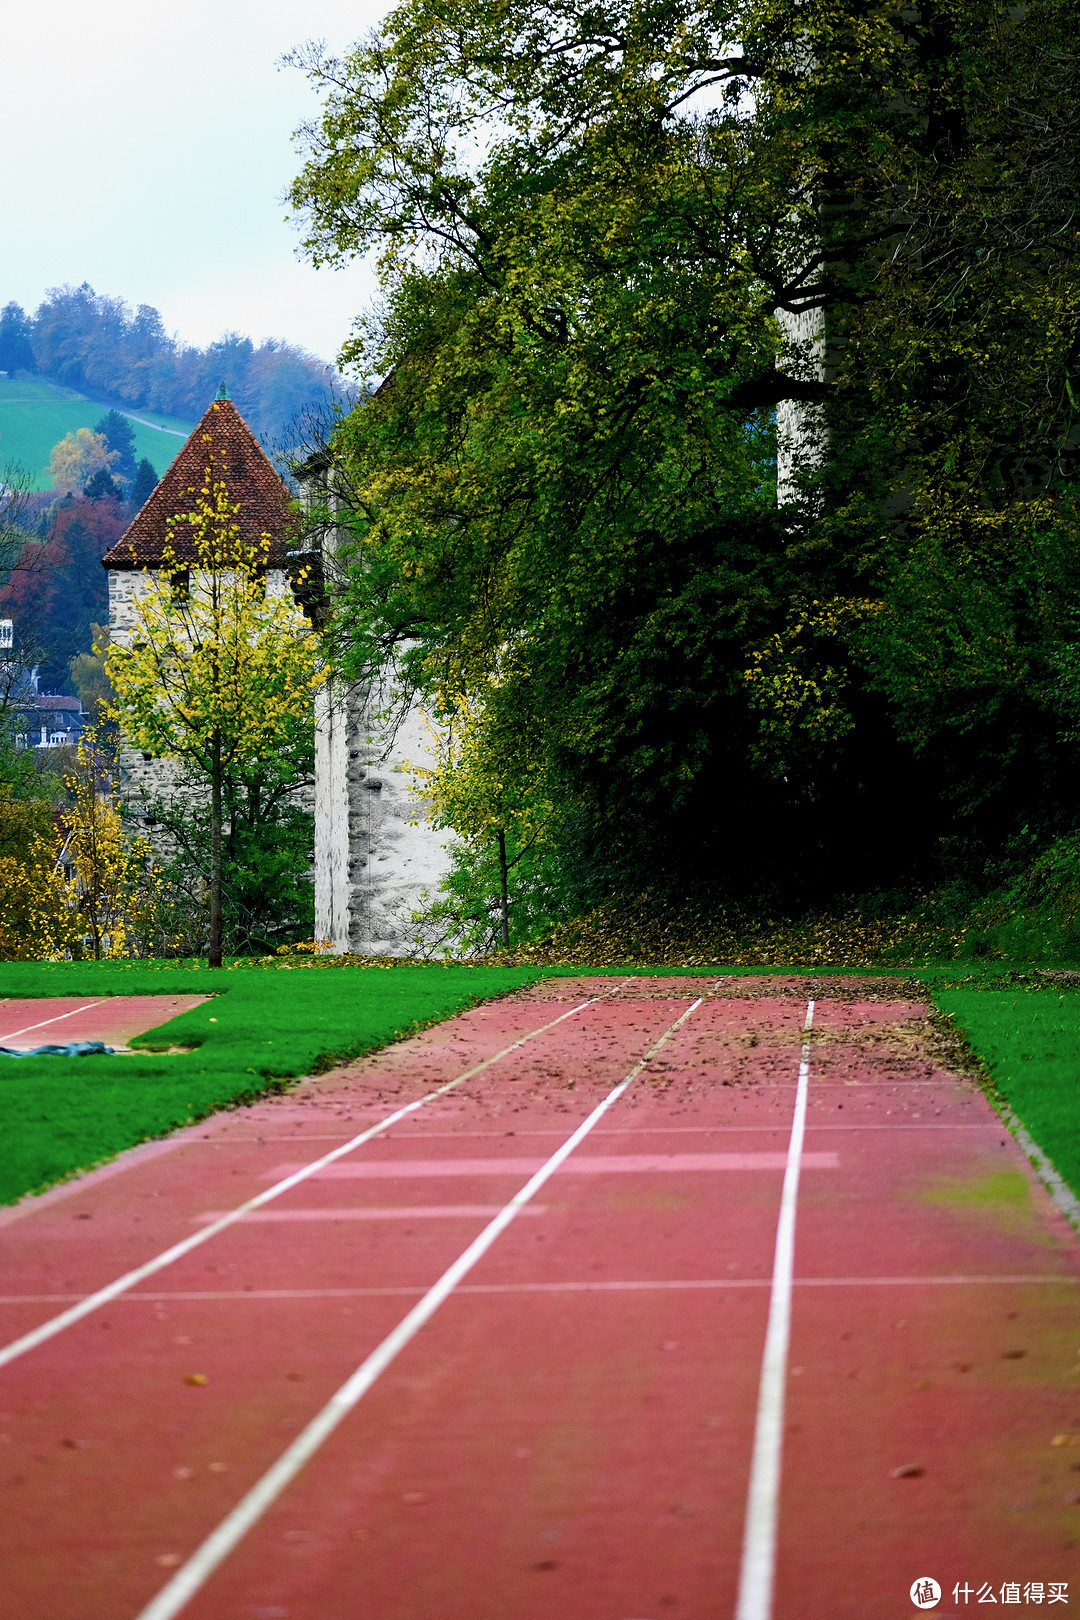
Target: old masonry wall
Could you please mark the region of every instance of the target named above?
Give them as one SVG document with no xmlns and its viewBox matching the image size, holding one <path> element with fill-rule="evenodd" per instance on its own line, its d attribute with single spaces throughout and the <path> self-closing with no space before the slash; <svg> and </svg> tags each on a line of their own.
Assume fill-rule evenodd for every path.
<svg viewBox="0 0 1080 1620">
<path fill-rule="evenodd" d="M 387 727 L 381 695 L 337 681 L 330 682 L 317 695 L 315 822 L 316 937 L 334 951 L 368 955 L 412 955 L 422 950 L 422 933 L 415 916 L 432 900 L 449 865 L 445 834 L 431 826 L 429 803 L 415 791 L 415 767 L 432 763 L 431 737 L 420 709 L 410 708 L 395 728 Z"/>
</svg>

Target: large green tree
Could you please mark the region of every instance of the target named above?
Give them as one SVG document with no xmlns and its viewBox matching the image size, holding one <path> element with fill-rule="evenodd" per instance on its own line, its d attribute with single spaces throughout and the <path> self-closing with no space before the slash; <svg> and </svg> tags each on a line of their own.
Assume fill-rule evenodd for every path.
<svg viewBox="0 0 1080 1620">
<path fill-rule="evenodd" d="M 338 431 L 334 446 L 355 544 L 337 622 L 342 662 L 356 675 L 396 650 L 402 674 L 451 717 L 480 694 L 493 738 L 524 725 L 535 795 L 585 816 L 589 861 L 614 874 L 691 867 L 732 887 L 746 870 L 861 882 L 920 866 L 955 810 L 940 789 L 933 715 L 912 716 L 902 602 L 930 594 L 939 551 L 976 590 L 984 548 L 1048 515 L 1072 545 L 1057 493 L 1071 473 L 1077 341 L 1075 57 L 1069 5 L 1047 0 L 1022 8 L 953 0 L 907 8 L 832 0 L 590 5 L 511 0 L 481 4 L 407 0 L 345 61 L 299 57 L 325 95 L 293 193 L 316 261 L 380 251 L 385 302 L 358 327 L 344 354 L 387 381 Z M 775 506 L 774 412 L 798 406 L 828 454 L 805 458 L 793 497 Z M 1000 826 L 1025 813 L 1022 771 L 996 785 L 993 736 L 975 748 L 987 795 L 1007 793 Z M 1039 765 L 1066 790 L 1074 769 L 1052 723 L 1040 728 Z M 825 318 L 825 356 L 795 334 L 819 310 Z"/>
<path fill-rule="evenodd" d="M 95 424 L 93 432 L 104 437 L 109 451 L 114 452 L 116 459 L 111 465 L 111 472 L 124 480 L 127 487 L 132 485 L 136 476 L 136 466 L 135 455 L 136 443 L 134 431 L 128 418 L 112 408 Z"/>
<path fill-rule="evenodd" d="M 14 301 L 9 301 L 0 312 L 0 369 L 12 373 L 19 370 L 35 370 L 35 363 L 31 340 L 31 324 L 22 307 Z"/>
</svg>

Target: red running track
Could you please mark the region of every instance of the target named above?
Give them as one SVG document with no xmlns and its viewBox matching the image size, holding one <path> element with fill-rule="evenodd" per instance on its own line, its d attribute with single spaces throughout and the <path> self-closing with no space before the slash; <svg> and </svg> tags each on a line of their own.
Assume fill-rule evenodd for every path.
<svg viewBox="0 0 1080 1620">
<path fill-rule="evenodd" d="M 91 998 L 0 998 L 0 1046 L 15 1046 L 19 1051 L 47 1044 L 65 1044 L 76 1041 L 100 1040 L 110 1044 L 123 1045 L 132 1037 L 167 1021 L 207 1000 L 205 995 L 147 995 L 143 996 L 111 996 L 96 1001 Z"/>
<path fill-rule="evenodd" d="M 815 996 L 805 1146 L 799 1193 L 773 1612 L 780 1620 L 885 1620 L 915 1612 L 907 1589 L 926 1575 L 946 1589 L 939 1614 L 974 1610 L 979 1589 L 1055 1583 L 1080 1603 L 1079 1247 L 979 1092 L 936 1060 L 924 1009 L 862 982 L 637 980 L 553 1028 L 0 1371 L 3 1620 L 136 1620 L 383 1339 L 692 1002 L 706 997 L 382 1374 L 178 1611 L 194 1620 L 705 1620 L 735 1615 L 777 1223 L 810 993 Z M 11 1213 L 0 1246 L 0 1330 L 6 1343 L 373 1122 L 553 1019 L 599 987 L 548 982 L 251 1110 L 225 1115 Z"/>
</svg>

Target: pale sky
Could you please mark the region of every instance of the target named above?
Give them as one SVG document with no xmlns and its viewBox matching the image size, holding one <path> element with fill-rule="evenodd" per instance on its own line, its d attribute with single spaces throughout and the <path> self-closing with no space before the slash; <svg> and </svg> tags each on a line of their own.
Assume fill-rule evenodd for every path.
<svg viewBox="0 0 1080 1620">
<path fill-rule="evenodd" d="M 185 0 L 182 5 L 154 7 L 128 0 L 51 0 L 44 10 L 21 3 L 6 11 L 0 60 L 0 134 L 5 192 L 0 253 L 0 304 L 14 298 L 31 312 L 48 286 L 89 281 L 96 291 L 158 306 L 167 329 L 201 346 L 231 328 L 254 338 L 285 338 L 331 361 L 376 287 L 369 266 L 357 262 L 343 271 L 315 270 L 297 258 L 298 226 L 286 222 L 282 194 L 299 167 L 291 132 L 319 106 L 303 74 L 276 66 L 283 52 L 314 37 L 340 53 L 390 9 L 385 0 Z"/>
</svg>

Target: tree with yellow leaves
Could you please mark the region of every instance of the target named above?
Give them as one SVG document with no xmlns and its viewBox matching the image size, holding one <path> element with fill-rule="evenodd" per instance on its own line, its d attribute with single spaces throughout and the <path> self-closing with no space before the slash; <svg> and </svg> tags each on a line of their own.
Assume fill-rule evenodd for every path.
<svg viewBox="0 0 1080 1620">
<path fill-rule="evenodd" d="M 149 929 L 156 885 L 151 847 L 146 837 L 126 835 L 118 805 L 118 792 L 112 757 L 100 744 L 95 728 L 89 728 L 78 741 L 75 768 L 64 775 L 72 803 L 61 815 L 66 837 L 61 859 L 67 886 L 67 902 L 82 951 L 96 959 L 122 957 L 131 954 L 132 940 Z"/>
<path fill-rule="evenodd" d="M 69 433 L 53 447 L 50 459 L 50 473 L 53 485 L 57 491 L 65 494 L 83 490 L 89 479 L 96 473 L 103 470 L 107 471 L 118 458 L 119 452 L 109 450 L 105 436 L 84 427 Z"/>
<path fill-rule="evenodd" d="M 256 544 L 245 541 L 221 468 L 210 465 L 193 510 L 172 518 L 160 568 L 136 603 L 134 628 L 126 640 L 109 645 L 105 666 L 116 696 L 109 715 L 118 721 L 130 745 L 156 757 L 180 760 L 209 787 L 211 821 L 210 966 L 222 965 L 222 789 L 228 771 L 274 754 L 300 726 L 313 725 L 313 693 L 325 678 L 318 664 L 316 639 L 290 595 L 268 595 L 266 573 L 271 537 L 265 533 Z"/>
<path fill-rule="evenodd" d="M 57 840 L 51 804 L 41 800 L 21 800 L 12 796 L 8 787 L 0 785 L 0 960 L 47 960 L 63 956 L 73 941 L 73 921 L 67 902 L 66 886 L 57 861 Z"/>
</svg>

